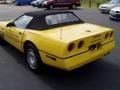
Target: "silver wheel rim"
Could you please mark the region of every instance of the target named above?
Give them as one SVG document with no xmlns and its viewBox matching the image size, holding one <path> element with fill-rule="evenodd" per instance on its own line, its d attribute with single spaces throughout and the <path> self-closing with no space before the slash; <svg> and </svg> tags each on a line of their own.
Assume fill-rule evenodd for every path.
<svg viewBox="0 0 120 90">
<path fill-rule="evenodd" d="M 76 9 L 76 5 L 72 5 L 72 8 L 75 9 Z"/>
<path fill-rule="evenodd" d="M 27 60 L 29 64 L 29 65 L 32 69 L 36 69 L 37 67 L 37 58 L 33 49 L 28 49 L 27 52 Z"/>
<path fill-rule="evenodd" d="M 53 7 L 54 6 L 50 5 L 50 9 L 53 9 Z"/>
</svg>

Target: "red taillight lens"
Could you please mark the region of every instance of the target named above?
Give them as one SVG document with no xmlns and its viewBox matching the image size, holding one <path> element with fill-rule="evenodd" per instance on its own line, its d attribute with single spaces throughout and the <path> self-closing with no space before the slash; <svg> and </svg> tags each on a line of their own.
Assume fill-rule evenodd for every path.
<svg viewBox="0 0 120 90">
<path fill-rule="evenodd" d="M 109 37 L 109 33 L 108 32 L 105 36 L 105 40 L 106 39 Z"/>
<path fill-rule="evenodd" d="M 110 35 L 111 38 L 113 36 L 113 32 L 111 32 Z"/>
<path fill-rule="evenodd" d="M 69 52 L 72 51 L 75 45 L 76 44 L 72 43 L 68 46 L 68 50 Z"/>
<path fill-rule="evenodd" d="M 81 48 L 83 46 L 84 42 L 82 41 L 81 40 L 78 44 L 78 48 Z"/>
</svg>

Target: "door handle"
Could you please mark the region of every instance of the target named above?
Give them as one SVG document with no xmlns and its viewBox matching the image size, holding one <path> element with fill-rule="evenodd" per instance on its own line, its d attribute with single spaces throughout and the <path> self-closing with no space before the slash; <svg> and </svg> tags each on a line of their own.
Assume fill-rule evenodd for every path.
<svg viewBox="0 0 120 90">
<path fill-rule="evenodd" d="M 23 33 L 19 32 L 20 35 L 23 35 L 21 34 Z"/>
</svg>

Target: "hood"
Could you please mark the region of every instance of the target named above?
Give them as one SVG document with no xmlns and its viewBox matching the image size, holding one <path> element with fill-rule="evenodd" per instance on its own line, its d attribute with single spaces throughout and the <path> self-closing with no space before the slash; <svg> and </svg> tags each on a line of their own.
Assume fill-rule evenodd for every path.
<svg viewBox="0 0 120 90">
<path fill-rule="evenodd" d="M 120 11 L 120 6 L 118 6 L 113 8 L 112 7 L 112 11 Z"/>
</svg>

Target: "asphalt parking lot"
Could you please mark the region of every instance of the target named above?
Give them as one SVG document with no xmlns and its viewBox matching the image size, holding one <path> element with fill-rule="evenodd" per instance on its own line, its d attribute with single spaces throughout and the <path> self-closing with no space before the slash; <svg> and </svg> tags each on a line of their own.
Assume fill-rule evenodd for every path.
<svg viewBox="0 0 120 90">
<path fill-rule="evenodd" d="M 79 17 L 87 22 L 104 26 L 109 27 L 114 29 L 116 33 L 116 47 L 111 54 L 100 59 L 99 60 L 71 72 L 68 72 L 51 69 L 48 69 L 42 73 L 37 73 L 39 74 L 34 73 L 26 67 L 25 62 L 24 55 L 20 52 L 11 46 L 10 45 L 0 46 L 0 90 L 120 90 L 120 37 L 119 39 L 120 33 L 120 22 L 116 21 L 110 21 L 108 15 L 99 13 L 99 11 L 98 10 L 86 9 L 79 9 L 77 10 L 72 11 L 75 12 Z M 20 7 L 15 6 L 11 6 L 7 5 L 9 6 L 0 6 L 0 21 L 9 20 L 14 19 L 19 16 L 25 12 L 30 11 L 34 11 L 41 10 L 43 9 L 34 8 L 30 6 L 18 6 Z"/>
</svg>

